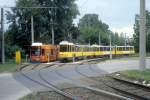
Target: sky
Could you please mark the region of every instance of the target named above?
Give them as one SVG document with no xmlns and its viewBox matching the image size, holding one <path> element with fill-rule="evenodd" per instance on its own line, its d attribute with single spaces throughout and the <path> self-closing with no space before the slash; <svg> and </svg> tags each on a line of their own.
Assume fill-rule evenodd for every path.
<svg viewBox="0 0 150 100">
<path fill-rule="evenodd" d="M 117 32 L 121 33 L 122 32 L 127 33 L 128 36 L 132 37 L 132 35 L 134 32 L 133 28 L 135 16 L 135 14 L 139 14 L 139 12 L 140 0 L 77 0 L 76 2 L 79 8 L 80 14 L 76 20 L 75 19 L 75 23 L 78 23 L 79 19 L 85 14 L 90 13 L 94 13 L 99 15 L 99 19 L 101 20 L 110 26 L 110 30 L 114 31 L 112 32 Z M 147 0 L 146 3 L 146 9 L 150 10 L 150 0 Z"/>
<path fill-rule="evenodd" d="M 80 18 L 81 18 L 86 14 L 90 14 L 88 13 L 94 14 L 92 13 L 97 14 L 99 15 L 99 19 L 101 20 L 110 26 L 110 30 L 114 31 L 112 32 L 117 32 L 121 33 L 122 32 L 127 33 L 127 35 L 131 37 L 134 32 L 133 29 L 134 22 L 135 16 L 135 14 L 139 14 L 139 1 L 141 0 L 76 0 L 76 5 L 77 3 L 80 13 L 80 14 L 74 21 L 75 25 L 76 24 L 78 23 Z M 0 0 L 0 6 L 14 6 L 15 4 L 15 0 Z M 150 0 L 147 0 L 146 3 L 146 9 L 150 10 Z"/>
</svg>

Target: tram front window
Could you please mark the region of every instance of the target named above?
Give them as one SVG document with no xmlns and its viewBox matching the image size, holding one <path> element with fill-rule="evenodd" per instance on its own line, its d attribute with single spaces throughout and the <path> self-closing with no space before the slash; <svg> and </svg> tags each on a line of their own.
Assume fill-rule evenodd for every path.
<svg viewBox="0 0 150 100">
<path fill-rule="evenodd" d="M 31 55 L 38 56 L 40 55 L 40 48 L 38 47 L 32 47 L 31 50 Z"/>
<path fill-rule="evenodd" d="M 61 45 L 60 48 L 60 52 L 67 52 L 67 46 L 65 45 Z"/>
</svg>

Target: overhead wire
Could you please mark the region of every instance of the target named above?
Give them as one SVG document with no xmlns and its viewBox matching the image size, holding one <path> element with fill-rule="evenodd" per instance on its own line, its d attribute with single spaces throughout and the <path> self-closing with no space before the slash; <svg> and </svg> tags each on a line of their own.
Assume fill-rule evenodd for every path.
<svg viewBox="0 0 150 100">
<path fill-rule="evenodd" d="M 82 5 L 78 7 L 83 8 L 88 1 L 89 0 L 85 0 L 82 4 Z"/>
</svg>

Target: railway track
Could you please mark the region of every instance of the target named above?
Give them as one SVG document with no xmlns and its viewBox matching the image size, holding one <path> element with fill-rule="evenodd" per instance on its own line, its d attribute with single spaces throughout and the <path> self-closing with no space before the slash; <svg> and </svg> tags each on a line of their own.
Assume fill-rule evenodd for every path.
<svg viewBox="0 0 150 100">
<path fill-rule="evenodd" d="M 58 67 L 57 68 L 56 66 L 55 71 L 60 77 L 64 77 L 62 78 L 69 80 L 67 81 L 73 83 L 71 84 L 75 84 L 75 85 L 86 89 L 92 91 L 92 93 L 95 92 L 99 94 L 104 95 L 110 97 L 114 99 L 115 99 L 119 100 L 117 99 L 122 100 L 132 100 L 132 99 L 119 95 L 106 91 L 103 90 L 98 88 L 92 87 L 79 83 L 78 82 L 78 81 L 67 77 L 59 72 L 57 69 Z M 80 74 L 85 77 L 87 76 L 78 71 L 77 73 L 81 73 Z M 84 63 L 81 63 L 78 65 L 82 65 Z"/>
<path fill-rule="evenodd" d="M 39 70 L 39 73 L 38 73 L 41 79 L 42 80 L 46 83 L 49 85 L 47 85 L 36 80 L 32 78 L 23 72 L 22 69 L 26 68 L 24 67 L 28 67 L 31 65 L 25 65 L 18 69 L 18 70 L 24 77 L 38 84 L 47 88 L 49 88 L 53 90 L 57 93 L 63 96 L 68 99 L 75 100 L 83 100 L 78 97 L 68 92 L 65 92 L 60 89 L 56 86 L 49 82 L 43 78 L 40 71 L 45 68 L 49 67 L 49 65 L 47 66 L 45 66 Z M 40 65 L 38 64 L 37 64 L 33 67 L 31 67 L 31 71 L 32 70 L 38 66 Z M 52 66 L 51 64 L 50 66 Z"/>
<path fill-rule="evenodd" d="M 36 71 L 38 71 L 38 75 L 42 81 L 46 83 L 47 84 L 44 84 L 36 80 L 32 79 L 33 78 L 29 76 L 22 71 L 25 68 L 30 66 L 30 63 L 29 65 L 25 65 L 20 68 L 20 72 L 23 76 L 32 81 L 39 84 L 40 85 L 53 90 L 57 93 L 66 98 L 74 100 L 81 100 L 83 99 L 78 96 L 76 96 L 69 92 L 65 92 L 60 89 L 49 81 L 44 78 L 44 75 L 42 73 L 43 70 L 51 66 L 51 67 L 55 68 L 54 69 L 50 71 L 55 71 L 55 73 L 67 80 L 71 83 L 75 85 L 75 87 L 77 86 L 91 91 L 93 94 L 93 92 L 97 94 L 98 92 L 98 94 L 102 94 L 110 97 L 116 98 L 120 100 L 133 100 L 127 97 L 125 96 L 127 95 L 121 96 L 123 95 L 114 94 L 114 93 L 103 90 L 99 89 L 101 88 L 91 87 L 86 85 L 80 84 L 74 79 L 69 78 L 60 73 L 57 69 L 58 68 L 65 64 L 64 63 L 62 64 L 58 64 L 59 65 L 55 66 L 57 64 L 46 65 L 38 70 Z M 114 87 L 112 83 L 114 82 L 114 81 L 107 83 L 109 82 L 103 81 L 103 82 L 96 79 L 94 79 L 90 77 L 86 74 L 82 72 L 78 69 L 78 65 L 81 65 L 85 63 L 85 62 L 81 63 L 78 63 L 75 67 L 75 71 L 82 76 L 88 79 L 89 80 L 91 80 L 96 83 L 100 83 L 100 82 L 109 87 L 111 87 L 111 88 L 124 94 L 128 94 L 124 91 L 125 92 L 119 90 L 121 90 L 121 89 Z M 89 67 L 89 70 L 96 73 L 101 73 L 97 70 L 95 70 L 89 63 L 88 69 Z M 37 64 L 34 66 L 32 66 L 30 70 L 33 70 L 39 66 L 41 64 Z M 150 99 L 144 98 L 145 99 L 141 98 L 144 100 L 150 100 Z M 133 96 L 134 95 L 130 96 L 133 97 Z M 113 80 L 115 80 L 114 78 Z"/>
<path fill-rule="evenodd" d="M 111 88 L 116 90 L 117 91 L 123 93 L 121 94 L 126 94 L 124 95 L 131 97 L 129 98 L 133 98 L 137 100 L 137 99 L 140 100 L 150 100 L 150 87 L 145 86 L 140 84 L 135 83 L 125 80 L 115 77 L 110 76 L 106 76 L 109 78 L 109 81 L 103 80 L 94 79 L 90 77 L 86 74 L 82 72 L 80 72 L 80 69 L 79 71 L 78 66 L 76 66 L 76 70 L 75 68 L 76 72 L 77 72 L 81 75 L 88 79 L 98 83 L 98 82 L 102 82 L 105 85 Z M 99 73 L 101 73 L 93 69 L 91 65 L 89 63 L 89 69 L 94 72 Z"/>
<path fill-rule="evenodd" d="M 116 89 L 116 90 L 121 92 L 124 93 L 125 93 L 134 97 L 138 98 L 142 100 L 150 100 L 150 87 L 149 87 L 135 83 L 122 79 L 115 77 L 110 77 L 113 79 L 111 83 L 112 88 Z"/>
</svg>

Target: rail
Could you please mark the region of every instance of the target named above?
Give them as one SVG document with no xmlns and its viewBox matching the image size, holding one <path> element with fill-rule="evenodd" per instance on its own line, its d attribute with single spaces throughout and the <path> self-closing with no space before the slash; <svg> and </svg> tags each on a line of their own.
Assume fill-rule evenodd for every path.
<svg viewBox="0 0 150 100">
<path fill-rule="evenodd" d="M 38 84 L 47 88 L 53 89 L 55 92 L 69 99 L 74 100 L 80 100 L 80 99 L 72 94 L 67 92 L 63 92 L 63 91 L 59 89 L 55 86 L 51 84 L 47 85 L 40 82 L 36 80 L 35 80 L 27 75 L 23 72 L 22 71 L 23 68 L 30 66 L 30 63 L 29 65 L 25 65 L 19 68 L 21 69 L 17 70 L 26 78 Z M 46 82 L 46 80 L 43 80 L 43 77 L 42 80 Z M 33 66 L 35 67 L 38 65 Z M 46 67 L 48 67 L 47 65 Z M 41 75 L 40 76 L 41 78 Z"/>
</svg>

